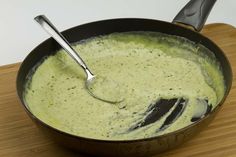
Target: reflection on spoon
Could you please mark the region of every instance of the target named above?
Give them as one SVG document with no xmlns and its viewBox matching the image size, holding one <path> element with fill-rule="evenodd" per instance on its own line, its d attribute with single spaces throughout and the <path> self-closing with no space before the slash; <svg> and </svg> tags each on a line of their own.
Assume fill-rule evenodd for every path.
<svg viewBox="0 0 236 157">
<path fill-rule="evenodd" d="M 112 79 L 110 78 L 104 77 L 97 75 L 99 76 L 93 77 L 93 79 L 86 80 L 86 84 L 85 84 L 87 89 L 90 94 L 91 95 L 96 98 L 101 100 L 104 101 L 111 103 L 119 103 L 123 101 L 124 99 L 124 97 L 125 91 L 121 89 L 124 89 L 124 87 L 121 87 L 121 85 Z"/>
<path fill-rule="evenodd" d="M 74 60 L 82 67 L 85 72 L 87 76 L 87 79 L 85 83 L 86 87 L 86 88 L 90 94 L 91 95 L 95 98 L 99 99 L 99 100 L 111 103 L 118 103 L 124 100 L 124 99 L 125 98 L 121 97 L 121 93 L 120 86 L 114 81 L 109 80 L 110 78 L 103 80 L 105 79 L 95 77 L 83 60 L 79 55 L 72 47 L 68 41 L 65 38 L 47 18 L 47 17 L 43 15 L 40 15 L 34 18 L 46 31 L 49 34 L 59 43 Z"/>
</svg>

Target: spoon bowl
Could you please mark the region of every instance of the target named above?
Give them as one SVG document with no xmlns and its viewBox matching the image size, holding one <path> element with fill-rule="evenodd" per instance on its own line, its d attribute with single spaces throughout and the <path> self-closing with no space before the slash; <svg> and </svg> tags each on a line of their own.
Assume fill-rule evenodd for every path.
<svg viewBox="0 0 236 157">
<path fill-rule="evenodd" d="M 99 76 L 94 76 L 89 79 L 86 80 L 85 85 L 86 88 L 89 94 L 97 99 L 101 100 L 102 101 L 115 104 L 115 103 L 119 103 L 125 100 L 124 99 L 123 93 L 125 93 L 125 91 L 121 90 L 125 87 L 121 87 L 120 84 L 113 80 L 109 78 L 104 77 L 97 75 Z"/>
</svg>

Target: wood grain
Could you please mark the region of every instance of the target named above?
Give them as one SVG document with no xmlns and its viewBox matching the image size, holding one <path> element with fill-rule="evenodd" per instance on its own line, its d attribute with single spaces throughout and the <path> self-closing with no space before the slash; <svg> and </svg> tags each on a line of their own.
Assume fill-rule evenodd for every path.
<svg viewBox="0 0 236 157">
<path fill-rule="evenodd" d="M 17 98 L 15 86 L 15 82 L 16 76 L 20 63 L 0 67 L 0 157 L 51 157 L 55 156 L 60 157 L 81 157 L 84 155 L 80 155 L 56 144 L 52 141 L 48 139 L 40 132 L 29 118 L 23 109 Z M 221 110 L 210 125 L 196 136 L 187 142 L 177 148 L 155 156 L 156 157 L 236 157 L 236 86 L 235 77 L 233 77 L 233 85 L 230 93 Z M 202 33 L 217 43 L 223 50 L 226 54 L 232 66 L 233 72 L 235 76 L 236 70 L 236 29 L 230 25 L 222 24 L 213 24 L 205 26 Z"/>
</svg>

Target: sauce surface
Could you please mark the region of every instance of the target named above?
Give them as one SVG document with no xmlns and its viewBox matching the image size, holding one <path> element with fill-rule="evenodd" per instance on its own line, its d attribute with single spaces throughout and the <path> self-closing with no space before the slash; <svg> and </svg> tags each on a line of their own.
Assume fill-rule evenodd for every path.
<svg viewBox="0 0 236 157">
<path fill-rule="evenodd" d="M 160 135 L 180 129 L 192 123 L 191 118 L 202 109 L 199 106 L 199 100 L 206 100 L 214 108 L 221 100 L 224 94 L 224 80 L 218 64 L 212 52 L 200 45 L 183 38 L 159 33 L 149 32 L 129 32 L 125 33 L 114 33 L 109 35 L 96 37 L 74 44 L 74 48 L 78 51 L 93 73 L 101 75 L 116 81 L 121 89 L 125 92 L 125 99 L 122 103 L 114 104 L 106 103 L 96 99 L 90 95 L 86 90 L 84 84 L 86 77 L 84 72 L 64 50 L 59 50 L 55 55 L 47 57 L 37 68 L 27 83 L 24 95 L 25 102 L 34 115 L 47 124 L 60 130 L 76 135 L 89 138 L 112 140 L 128 140 L 146 138 Z M 156 122 L 140 128 L 130 131 L 129 128 L 138 122 L 144 120 L 144 114 L 150 105 L 161 99 L 171 99 L 174 98 L 183 98 L 188 100 L 186 107 L 182 114 L 175 121 L 162 131 L 158 131 L 167 117 L 173 110 L 172 108 Z"/>
</svg>

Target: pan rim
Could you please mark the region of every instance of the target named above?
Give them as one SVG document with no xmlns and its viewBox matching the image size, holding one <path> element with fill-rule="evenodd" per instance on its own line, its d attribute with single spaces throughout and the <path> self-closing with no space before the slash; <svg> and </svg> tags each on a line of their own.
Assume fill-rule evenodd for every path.
<svg viewBox="0 0 236 157">
<path fill-rule="evenodd" d="M 230 83 L 228 87 L 225 92 L 224 96 L 220 102 L 217 105 L 209 114 L 197 121 L 180 129 L 161 135 L 145 138 L 134 139 L 122 140 L 112 140 L 98 139 L 80 136 L 69 133 L 49 125 L 41 120 L 33 114 L 27 106 L 26 102 L 23 100 L 23 96 L 21 96 L 20 91 L 18 87 L 19 81 L 19 74 L 23 72 L 22 71 L 24 65 L 26 61 L 33 52 L 39 47 L 50 40 L 52 40 L 52 38 L 50 37 L 42 42 L 33 49 L 30 52 L 25 58 L 22 63 L 18 71 L 17 76 L 16 82 L 17 90 L 17 94 L 18 98 L 26 111 L 30 117 L 31 118 L 33 119 L 38 123 L 42 124 L 42 126 L 57 132 L 66 136 L 74 138 L 80 140 L 95 142 L 100 143 L 111 143 L 116 144 L 135 143 L 140 142 L 157 140 L 183 132 L 197 125 L 207 119 L 214 113 L 218 111 L 223 104 L 229 93 L 232 86 L 232 82 L 231 80 Z M 229 69 L 231 74 L 230 79 L 232 80 L 232 69 L 227 57 L 225 55 L 221 49 L 220 47 L 207 37 L 198 32 L 179 26 L 169 22 L 154 19 L 142 18 L 113 18 L 115 19 L 110 19 L 100 20 L 82 24 L 62 31 L 62 35 L 78 27 L 86 27 L 87 25 L 91 25 L 95 23 L 111 21 L 127 20 L 131 21 L 134 20 L 139 20 L 143 21 L 145 20 L 158 22 L 167 24 L 168 25 L 174 25 L 179 29 L 192 32 L 192 33 L 197 34 L 204 38 L 213 44 L 214 44 L 214 46 L 220 50 L 228 63 L 230 69 Z M 168 35 L 172 35 L 174 34 L 170 34 Z"/>
</svg>

